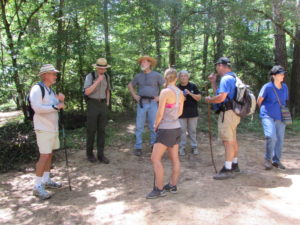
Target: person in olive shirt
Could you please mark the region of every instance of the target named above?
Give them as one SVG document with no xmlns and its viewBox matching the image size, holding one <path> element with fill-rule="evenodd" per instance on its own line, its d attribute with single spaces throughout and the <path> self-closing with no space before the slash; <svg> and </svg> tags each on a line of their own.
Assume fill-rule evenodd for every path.
<svg viewBox="0 0 300 225">
<path fill-rule="evenodd" d="M 111 67 L 107 62 L 105 58 L 99 58 L 95 64 L 93 64 L 95 71 L 87 75 L 85 80 L 84 87 L 84 93 L 87 98 L 87 137 L 86 150 L 88 162 L 89 161 L 93 163 L 97 161 L 101 162 L 105 164 L 109 164 L 109 160 L 104 156 L 105 132 L 105 128 L 107 123 L 107 118 L 109 101 L 110 97 L 110 84 L 109 77 L 106 73 L 107 68 Z M 95 136 L 97 132 L 97 159 L 95 157 L 93 153 L 93 148 Z"/>
<path fill-rule="evenodd" d="M 177 85 L 180 90 L 182 90 L 186 99 L 184 103 L 183 114 L 181 115 L 179 120 L 181 125 L 181 139 L 179 153 L 181 156 L 185 156 L 186 136 L 187 131 L 190 138 L 191 146 L 192 150 L 192 154 L 199 154 L 196 130 L 197 128 L 198 112 L 197 108 L 198 106 L 198 102 L 201 98 L 201 95 L 196 85 L 190 82 L 189 81 L 190 75 L 187 70 L 183 70 L 179 72 L 179 78 L 180 84 Z"/>
</svg>

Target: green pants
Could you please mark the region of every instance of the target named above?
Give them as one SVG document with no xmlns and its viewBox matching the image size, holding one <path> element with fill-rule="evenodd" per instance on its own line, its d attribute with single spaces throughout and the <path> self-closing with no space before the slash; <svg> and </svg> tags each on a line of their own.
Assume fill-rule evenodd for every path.
<svg viewBox="0 0 300 225">
<path fill-rule="evenodd" d="M 87 100 L 87 140 L 86 147 L 87 155 L 88 157 L 93 155 L 93 147 L 94 143 L 95 135 L 97 136 L 97 155 L 98 159 L 103 157 L 104 153 L 105 135 L 105 129 L 107 122 L 108 106 L 107 108 L 106 101 L 104 100 L 100 101 L 92 99 Z"/>
</svg>

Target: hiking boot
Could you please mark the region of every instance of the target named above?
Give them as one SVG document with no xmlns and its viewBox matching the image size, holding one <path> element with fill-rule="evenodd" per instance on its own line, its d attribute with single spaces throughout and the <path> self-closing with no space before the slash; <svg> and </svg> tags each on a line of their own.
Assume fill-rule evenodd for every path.
<svg viewBox="0 0 300 225">
<path fill-rule="evenodd" d="M 35 186 L 33 190 L 33 195 L 38 197 L 42 200 L 49 199 L 51 196 L 51 194 L 46 191 L 43 185 L 38 185 L 40 186 Z"/>
<path fill-rule="evenodd" d="M 198 147 L 194 147 L 193 149 L 192 147 L 192 154 L 197 155 L 199 154 L 199 152 L 197 148 Z"/>
<path fill-rule="evenodd" d="M 240 173 L 238 172 L 240 172 L 240 169 L 238 163 L 232 163 L 232 172 Z"/>
<path fill-rule="evenodd" d="M 162 197 L 166 196 L 165 190 L 163 190 L 165 189 L 161 190 L 156 187 L 154 187 L 152 191 L 145 197 L 148 199 L 153 199 L 158 197 Z"/>
<path fill-rule="evenodd" d="M 100 163 L 109 164 L 110 163 L 109 159 L 104 156 L 100 157 L 98 159 Z"/>
<path fill-rule="evenodd" d="M 220 172 L 212 177 L 216 180 L 222 180 L 230 178 L 234 178 L 234 174 L 233 174 L 232 170 L 226 169 L 224 165 L 223 168 L 219 171 Z"/>
<path fill-rule="evenodd" d="M 283 170 L 287 169 L 286 168 L 281 162 L 273 162 L 272 165 L 277 168 Z"/>
<path fill-rule="evenodd" d="M 62 184 L 54 182 L 54 181 L 51 180 L 45 183 L 43 183 L 44 187 L 46 188 L 50 188 L 57 189 L 62 187 Z"/>
<path fill-rule="evenodd" d="M 184 148 L 180 148 L 179 151 L 179 155 L 181 156 L 185 156 L 186 155 L 185 150 Z"/>
<path fill-rule="evenodd" d="M 141 156 L 142 152 L 142 149 L 136 149 L 135 148 L 134 153 L 136 156 Z"/>
<path fill-rule="evenodd" d="M 272 169 L 272 165 L 271 160 L 265 159 L 264 164 L 265 170 L 271 170 Z"/>
<path fill-rule="evenodd" d="M 97 161 L 97 160 L 94 155 L 89 155 L 91 156 L 87 156 L 87 160 L 92 163 L 98 162 Z"/>
<path fill-rule="evenodd" d="M 163 188 L 164 190 L 172 193 L 177 193 L 177 186 L 175 185 L 173 186 L 168 183 L 169 184 L 166 184 Z"/>
</svg>

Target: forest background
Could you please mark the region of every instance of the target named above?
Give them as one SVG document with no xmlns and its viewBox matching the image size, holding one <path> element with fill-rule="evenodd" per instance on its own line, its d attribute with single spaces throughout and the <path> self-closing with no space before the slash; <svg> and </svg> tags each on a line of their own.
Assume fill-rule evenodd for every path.
<svg viewBox="0 0 300 225">
<path fill-rule="evenodd" d="M 37 75 L 42 64 L 51 63 L 61 72 L 54 89 L 66 95 L 67 109 L 69 124 L 76 127 L 76 122 L 84 123 L 84 117 L 77 115 L 84 115 L 85 104 L 82 92 L 85 75 L 93 70 L 92 64 L 100 57 L 105 57 L 112 67 L 108 72 L 112 79 L 111 111 L 117 113 L 126 113 L 134 111 L 135 105 L 126 86 L 140 70 L 137 60 L 141 55 L 149 55 L 159 60 L 155 70 L 162 73 L 170 65 L 180 70 L 185 69 L 191 73 L 191 79 L 205 94 L 207 77 L 214 69 L 214 62 L 221 56 L 228 56 L 233 64 L 233 69 L 244 82 L 250 85 L 256 96 L 264 83 L 269 81 L 268 71 L 276 64 L 282 65 L 288 72 L 286 80 L 290 93 L 289 107 L 295 119 L 300 115 L 300 0 L 83 0 L 0 0 L 0 37 L 1 41 L 0 52 L 0 111 L 20 110 L 25 113 L 25 98 L 31 87 L 40 79 Z M 14 148 L 20 149 L 21 145 L 28 142 L 28 132 L 33 128 L 19 123 L 15 129 L 2 127 L 1 138 L 2 154 L 0 162 L 8 163 L 7 159 L 11 158 L 9 149 Z"/>
</svg>

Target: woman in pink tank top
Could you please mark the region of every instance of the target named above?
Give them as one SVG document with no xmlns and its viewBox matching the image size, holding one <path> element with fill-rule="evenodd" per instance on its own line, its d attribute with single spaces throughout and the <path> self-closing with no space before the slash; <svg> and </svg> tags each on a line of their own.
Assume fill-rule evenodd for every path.
<svg viewBox="0 0 300 225">
<path fill-rule="evenodd" d="M 153 190 L 145 197 L 149 199 L 165 196 L 167 191 L 174 193 L 178 192 L 177 191 L 177 183 L 179 176 L 180 167 L 180 163 L 178 153 L 178 149 L 180 138 L 181 133 L 180 129 L 179 116 L 182 114 L 183 108 L 184 97 L 181 91 L 176 87 L 177 76 L 177 72 L 174 68 L 170 68 L 165 71 L 164 75 L 165 81 L 166 79 L 165 88 L 161 92 L 159 98 L 159 104 L 155 122 L 154 127 L 157 133 L 156 142 L 154 145 L 152 154 L 151 159 L 153 166 L 155 177 L 154 185 Z M 168 183 L 164 186 L 164 169 L 161 160 L 163 156 L 167 150 L 169 157 L 172 162 L 172 174 L 170 179 Z"/>
</svg>

